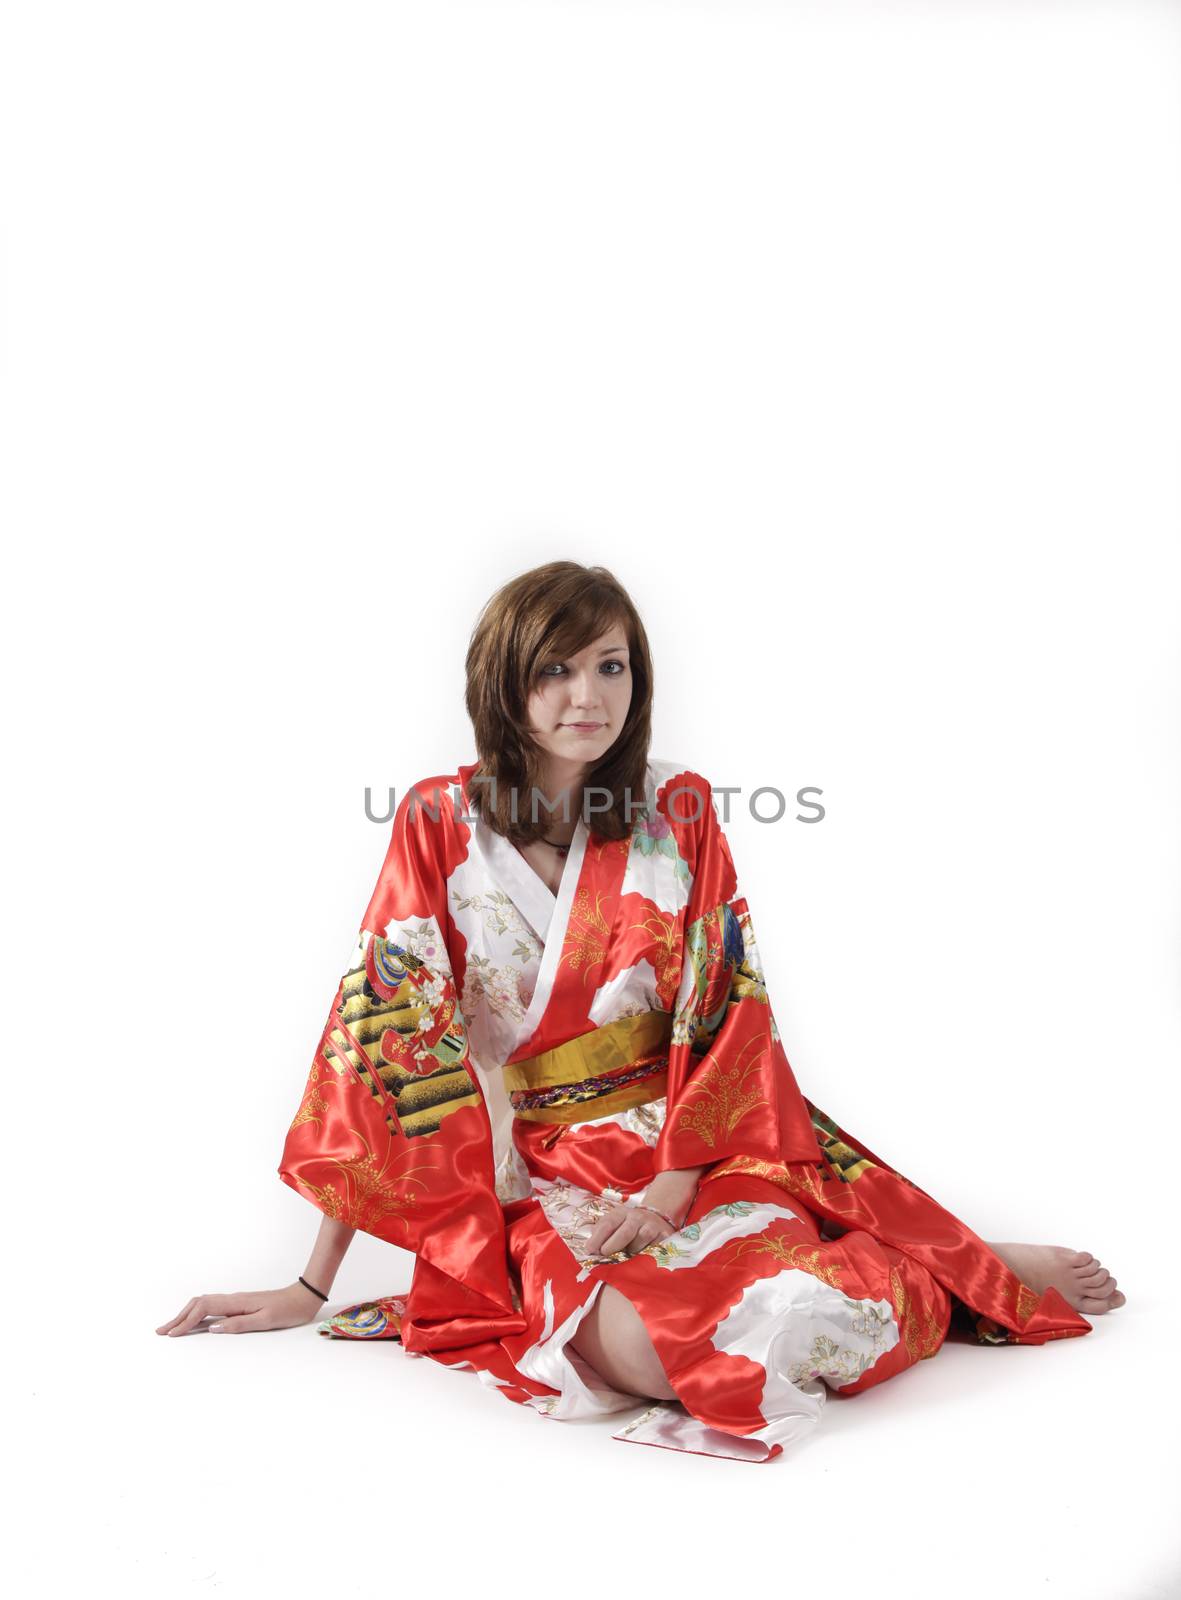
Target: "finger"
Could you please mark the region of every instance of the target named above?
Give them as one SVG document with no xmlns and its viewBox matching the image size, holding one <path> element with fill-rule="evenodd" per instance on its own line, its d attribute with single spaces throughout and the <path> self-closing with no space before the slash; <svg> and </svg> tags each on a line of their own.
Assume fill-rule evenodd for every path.
<svg viewBox="0 0 1181 1600">
<path fill-rule="evenodd" d="M 615 1226 L 603 1241 L 603 1254 L 607 1256 L 623 1249 L 630 1237 L 634 1239 L 640 1226 L 640 1220 L 632 1210 L 631 1214 L 624 1213 L 616 1222 Z"/>
<path fill-rule="evenodd" d="M 671 1236 L 672 1230 L 659 1224 L 645 1224 L 637 1233 L 630 1243 L 629 1247 L 630 1253 L 635 1254 L 664 1239 Z"/>
<path fill-rule="evenodd" d="M 633 1216 L 625 1218 L 608 1234 L 600 1248 L 599 1253 L 605 1255 L 613 1254 L 621 1251 L 635 1234 L 639 1225 L 638 1220 Z"/>
<path fill-rule="evenodd" d="M 603 1242 L 622 1221 L 629 1215 L 628 1211 L 619 1206 L 614 1206 L 611 1210 L 600 1217 L 588 1235 L 586 1247 L 590 1253 L 599 1253 Z"/>
<path fill-rule="evenodd" d="M 156 1330 L 158 1334 L 162 1334 L 166 1333 L 183 1319 L 191 1309 L 195 1303 L 195 1298 L 189 1300 L 178 1314 L 164 1324 L 159 1326 Z"/>
<path fill-rule="evenodd" d="M 208 1331 L 212 1333 L 239 1333 L 269 1328 L 269 1323 L 265 1312 L 257 1311 L 249 1313 L 235 1315 L 223 1314 L 212 1324 Z"/>
<path fill-rule="evenodd" d="M 189 1311 L 168 1336 L 173 1337 L 189 1333 L 207 1317 L 215 1316 L 224 1311 L 237 1311 L 245 1308 L 233 1303 L 235 1297 L 212 1295 L 198 1296 Z"/>
<path fill-rule="evenodd" d="M 186 1334 L 201 1321 L 208 1311 L 208 1297 L 198 1296 L 182 1316 L 178 1319 L 170 1330 L 168 1336 L 173 1337 Z"/>
</svg>

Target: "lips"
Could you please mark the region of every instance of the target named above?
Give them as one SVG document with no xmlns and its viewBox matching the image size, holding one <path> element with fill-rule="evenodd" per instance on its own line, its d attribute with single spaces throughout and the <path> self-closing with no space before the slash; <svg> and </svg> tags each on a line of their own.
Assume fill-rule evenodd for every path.
<svg viewBox="0 0 1181 1600">
<path fill-rule="evenodd" d="M 564 724 L 563 726 L 575 729 L 581 731 L 592 731 L 600 728 L 605 724 L 596 722 L 589 722 L 585 723 L 576 723 Z"/>
</svg>

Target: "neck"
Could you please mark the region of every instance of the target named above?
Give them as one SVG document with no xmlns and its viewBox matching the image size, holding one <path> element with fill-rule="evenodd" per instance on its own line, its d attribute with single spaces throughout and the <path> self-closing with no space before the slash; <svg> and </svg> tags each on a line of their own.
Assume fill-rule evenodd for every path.
<svg viewBox="0 0 1181 1600">
<path fill-rule="evenodd" d="M 586 772 L 585 764 L 551 757 L 543 764 L 537 786 L 552 810 L 548 812 L 538 803 L 538 818 L 548 830 L 562 834 L 575 824 L 581 814 L 582 796 Z"/>
</svg>

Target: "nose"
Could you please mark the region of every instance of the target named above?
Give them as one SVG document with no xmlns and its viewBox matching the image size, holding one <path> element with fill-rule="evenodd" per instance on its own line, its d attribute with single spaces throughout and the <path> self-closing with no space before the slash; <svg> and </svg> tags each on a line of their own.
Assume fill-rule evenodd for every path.
<svg viewBox="0 0 1181 1600">
<path fill-rule="evenodd" d="M 572 677 L 570 681 L 570 693 L 572 707 L 577 710 L 588 711 L 595 709 L 599 703 L 598 692 L 592 672 L 584 671 Z"/>
</svg>

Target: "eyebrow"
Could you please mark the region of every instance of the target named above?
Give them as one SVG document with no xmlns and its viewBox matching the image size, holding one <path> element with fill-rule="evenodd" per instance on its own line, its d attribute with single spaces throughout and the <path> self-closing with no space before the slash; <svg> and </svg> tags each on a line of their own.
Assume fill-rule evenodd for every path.
<svg viewBox="0 0 1181 1600">
<path fill-rule="evenodd" d="M 617 653 L 629 653 L 629 646 L 625 643 L 617 646 L 607 647 L 597 652 L 597 658 L 601 659 L 605 656 Z M 555 655 L 549 659 L 549 664 L 564 663 L 567 658 L 560 658 Z"/>
</svg>

